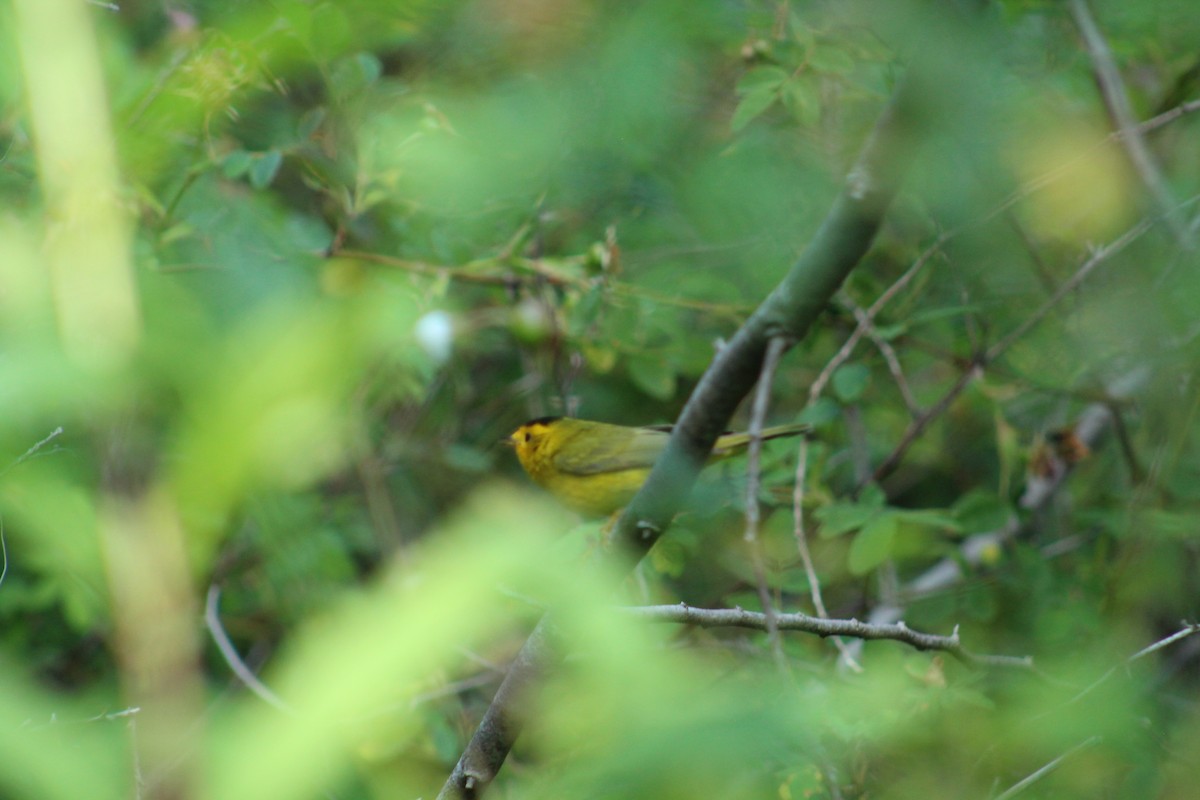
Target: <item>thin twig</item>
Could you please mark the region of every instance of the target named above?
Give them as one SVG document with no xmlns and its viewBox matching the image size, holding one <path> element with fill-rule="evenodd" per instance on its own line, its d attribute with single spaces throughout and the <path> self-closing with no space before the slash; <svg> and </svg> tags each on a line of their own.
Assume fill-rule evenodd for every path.
<svg viewBox="0 0 1200 800">
<path fill-rule="evenodd" d="M 1111 120 L 1121 135 L 1120 140 L 1135 170 L 1181 247 L 1186 250 L 1195 249 L 1195 241 L 1177 206 L 1157 165 L 1139 132 L 1121 76 L 1112 53 L 1085 0 L 1070 0 L 1069 6 L 1092 62 L 1095 76 Z"/>
<path fill-rule="evenodd" d="M 447 265 L 412 259 L 406 259 L 367 251 L 340 250 L 333 253 L 332 257 L 343 258 L 375 263 L 416 274 L 482 285 L 509 288 L 520 282 L 520 277 L 531 276 L 539 282 L 553 286 L 589 290 L 602 279 L 573 274 L 570 270 L 582 267 L 586 258 L 582 256 L 571 256 L 551 259 L 538 259 L 519 257 L 481 259 L 461 265 Z M 733 317 L 742 314 L 746 309 L 743 305 L 719 303 L 683 298 L 642 288 L 632 284 L 604 279 L 604 284 L 617 296 L 649 300 L 671 306 Z"/>
<path fill-rule="evenodd" d="M 932 406 L 920 416 L 911 422 L 892 451 L 874 471 L 873 480 L 879 481 L 891 473 L 899 464 L 908 449 L 932 422 L 943 414 L 960 394 L 983 373 L 983 365 L 978 360 L 963 372 L 953 386 Z M 858 491 L 862 489 L 864 484 L 859 484 Z"/>
<path fill-rule="evenodd" d="M 954 400 L 983 373 L 985 368 L 1046 317 L 1069 293 L 1073 291 L 1102 263 L 1140 237 L 1156 223 L 1157 219 L 1147 218 L 1140 221 L 1112 242 L 1095 250 L 1066 282 L 1060 285 L 1057 291 L 1019 325 L 986 351 L 976 356 L 971 365 L 942 397 L 920 417 L 911 423 L 896 446 L 875 471 L 874 480 L 881 480 L 896 468 L 911 445 L 923 432 L 928 425 L 944 413 Z M 1194 202 L 1194 198 L 1183 205 Z"/>
<path fill-rule="evenodd" d="M 994 798 L 994 800 L 1007 800 L 1048 774 L 1058 767 L 1068 758 L 1082 750 L 1095 745 L 1103 739 L 1099 736 L 1092 736 L 1073 747 L 1017 783 L 1004 792 Z"/>
<path fill-rule="evenodd" d="M 1130 656 L 1121 664 L 1112 667 L 1099 678 L 1068 701 L 1063 705 L 1069 705 L 1075 703 L 1092 692 L 1111 678 L 1120 667 L 1130 665 L 1135 661 L 1157 651 L 1165 648 L 1177 642 L 1200 632 L 1200 624 L 1184 621 L 1180 630 L 1155 642 Z"/>
<path fill-rule="evenodd" d="M 810 593 L 814 608 L 820 618 L 827 619 L 829 615 L 824 604 L 819 580 L 808 544 L 804 523 L 803 506 L 808 456 L 808 442 L 806 438 L 800 441 L 793 496 L 794 536 L 809 585 Z M 834 636 L 833 640 L 846 667 L 856 673 L 862 672 L 862 668 L 852 652 L 840 636 Z"/>
<path fill-rule="evenodd" d="M 762 435 L 774 376 L 780 359 L 787 346 L 787 341 L 782 337 L 774 337 L 769 340 L 752 406 L 749 436 L 744 540 L 747 545 L 754 573 L 758 595 L 766 617 L 768 629 L 768 638 L 776 662 L 781 671 L 786 674 L 790 671 L 782 647 L 781 637 L 774 621 L 776 614 L 768 585 L 764 560 L 759 534 L 761 513 L 758 496 L 761 483 L 761 463 Z"/>
<path fill-rule="evenodd" d="M 1200 624 L 1183 621 L 1181 630 L 1150 645 L 1134 654 L 1127 659 L 1127 663 L 1131 663 L 1136 660 L 1162 649 L 1173 644 L 1178 641 L 1200 632 Z"/>
<path fill-rule="evenodd" d="M 63 427 L 59 426 L 41 440 L 33 445 L 20 456 L 2 470 L 0 470 L 0 477 L 2 477 L 14 468 L 36 455 L 41 449 L 63 433 Z"/>
<path fill-rule="evenodd" d="M 894 283 L 887 288 L 865 312 L 867 321 L 871 323 L 881 310 L 901 291 L 912 281 L 953 234 L 946 232 L 939 235 L 935 240 Z M 809 395 L 811 404 L 821 394 L 832 377 L 833 373 L 849 359 L 861 338 L 867 334 L 868 327 L 860 319 L 858 325 L 835 355 L 824 367 L 810 387 Z"/>
<path fill-rule="evenodd" d="M 862 622 L 856 619 L 824 619 L 800 613 L 777 614 L 774 623 L 780 631 L 794 631 L 812 633 L 822 637 L 843 636 L 867 640 L 892 640 L 904 643 L 924 652 L 933 650 L 946 652 L 968 665 L 1032 669 L 1033 659 L 1027 656 L 987 655 L 977 654 L 963 647 L 956 626 L 950 637 L 920 632 L 910 628 L 902 622 L 880 625 Z M 768 631 L 768 622 L 765 614 L 739 608 L 729 609 L 700 609 L 681 603 L 676 605 L 663 605 L 622 608 L 624 612 L 638 619 L 656 622 L 669 622 L 707 628 L 736 627 Z"/>
<path fill-rule="evenodd" d="M 905 272 L 882 293 L 860 317 L 856 313 L 857 326 L 838 351 L 824 367 L 810 386 L 808 404 L 809 408 L 818 400 L 837 369 L 849 359 L 861 338 L 870 331 L 874 319 L 895 296 L 910 284 L 917 275 L 941 249 L 950 234 L 943 232 L 914 262 Z M 803 501 L 808 449 L 807 439 L 800 444 L 793 500 L 794 530 L 798 550 L 806 573 L 815 610 L 823 618 L 828 618 L 828 613 L 824 605 L 819 581 L 811 555 L 803 522 Z M 833 640 L 841 656 L 842 663 L 852 671 L 861 673 L 862 669 L 853 651 L 840 636 Z"/>
<path fill-rule="evenodd" d="M 34 456 L 45 446 L 63 433 L 63 429 L 60 425 L 44 438 L 33 445 L 0 472 L 0 478 L 14 468 Z M 9 564 L 3 520 L 0 518 L 0 559 L 3 563 L 0 567 L 0 586 L 2 586 L 6 578 Z"/>
<path fill-rule="evenodd" d="M 894 348 L 884 339 L 880 336 L 874 325 L 873 320 L 865 310 L 848 297 L 844 297 L 843 301 L 851 311 L 857 321 L 859 326 L 865 330 L 867 336 L 879 351 L 883 357 L 911 416 L 916 419 L 922 412 L 913 395 L 906 379 Z"/>
<path fill-rule="evenodd" d="M 1023 529 L 1020 520 L 1012 515 L 1004 524 L 995 530 L 970 536 L 960 544 L 954 555 L 942 559 L 905 585 L 899 595 L 899 602 L 879 604 L 871 610 L 868 620 L 873 624 L 885 624 L 899 620 L 905 611 L 902 602 L 944 591 L 963 578 L 964 569 L 981 564 L 989 553 L 993 553 L 1004 544 L 1020 535 Z M 1150 369 L 1141 366 L 1107 386 L 1107 401 L 1091 403 L 1078 417 L 1074 426 L 1075 434 L 1086 444 L 1093 444 L 1111 422 L 1110 402 L 1132 396 L 1144 386 L 1150 375 Z M 1031 484 L 1019 502 L 1021 508 L 1033 510 L 1043 507 L 1070 473 L 1069 469 L 1049 480 Z"/>
<path fill-rule="evenodd" d="M 985 363 L 993 361 L 1010 348 L 1012 344 L 1040 322 L 1049 312 L 1080 285 L 1097 266 L 1139 238 L 1157 222 L 1156 218 L 1145 218 L 1108 244 L 1094 250 L 1091 254 L 1069 279 L 1059 286 L 1056 292 L 1023 322 L 988 350 L 985 355 Z"/>
<path fill-rule="evenodd" d="M 1092 157 L 1094 153 L 1107 145 L 1120 142 L 1126 134 L 1119 129 L 1098 140 L 1092 145 L 1081 150 L 1078 155 L 1019 187 L 1003 199 L 993 210 L 957 229 L 954 233 L 959 233 L 969 227 L 981 225 L 1003 213 L 1022 200 L 1069 174 L 1081 163 Z M 1187 102 L 1134 126 L 1133 130 L 1140 135 L 1156 130 L 1185 115 L 1200 111 L 1200 99 Z"/>
<path fill-rule="evenodd" d="M 1032 261 L 1034 274 L 1047 292 L 1053 292 L 1056 282 L 1049 267 L 1039 253 L 1035 241 L 1026 228 L 1011 209 L 1006 209 L 1003 214 L 1005 221 L 1021 242 Z"/>
<path fill-rule="evenodd" d="M 1131 482 L 1136 486 L 1142 485 L 1146 480 L 1146 473 L 1139 461 L 1125 422 L 1122 409 L 1113 401 L 1109 406 L 1115 435 L 1129 470 Z"/>
<path fill-rule="evenodd" d="M 236 677 L 257 696 L 278 710 L 292 716 L 297 716 L 296 712 L 270 689 L 259 680 L 241 658 L 225 631 L 220 621 L 219 610 L 220 588 L 215 584 L 211 584 L 207 592 L 205 608 L 205 623 L 218 649 Z"/>
</svg>

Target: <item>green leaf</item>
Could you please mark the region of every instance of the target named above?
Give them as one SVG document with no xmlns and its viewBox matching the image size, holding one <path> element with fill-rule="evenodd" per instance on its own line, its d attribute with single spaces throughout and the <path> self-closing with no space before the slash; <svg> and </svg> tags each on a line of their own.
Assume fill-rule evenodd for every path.
<svg viewBox="0 0 1200 800">
<path fill-rule="evenodd" d="M 958 522 L 962 532 L 969 534 L 998 530 L 1008 524 L 1015 512 L 1009 503 L 994 493 L 980 490 L 974 490 L 961 497 L 954 505 L 951 510 Z"/>
<path fill-rule="evenodd" d="M 875 504 L 852 503 L 844 503 L 838 502 L 816 509 L 815 517 L 821 523 L 820 534 L 821 538 L 831 538 L 847 532 L 860 529 L 880 513 L 880 508 Z"/>
<path fill-rule="evenodd" d="M 641 390 L 648 395 L 659 400 L 669 400 L 675 394 L 676 376 L 664 360 L 643 356 L 634 356 L 627 361 L 627 369 L 631 382 Z"/>
<path fill-rule="evenodd" d="M 242 176 L 249 170 L 255 159 L 254 155 L 248 151 L 239 149 L 232 152 L 227 155 L 222 162 L 221 169 L 224 176 L 230 179 L 234 179 Z"/>
<path fill-rule="evenodd" d="M 258 189 L 262 189 L 270 185 L 274 179 L 282 163 L 282 154 L 277 150 L 271 150 L 257 157 L 254 161 L 249 172 L 249 178 L 251 185 Z"/>
<path fill-rule="evenodd" d="M 733 114 L 731 121 L 731 127 L 734 132 L 739 131 L 772 106 L 778 97 L 777 87 L 765 87 L 744 96 Z"/>
<path fill-rule="evenodd" d="M 823 426 L 841 417 L 841 410 L 837 403 L 828 397 L 821 397 L 813 404 L 805 409 L 799 416 L 797 421 L 810 424 L 815 428 Z"/>
<path fill-rule="evenodd" d="M 659 541 L 650 552 L 650 563 L 658 573 L 678 578 L 682 573 L 685 565 L 685 552 L 680 544 L 668 538 Z"/>
<path fill-rule="evenodd" d="M 164 246 L 177 241 L 196 235 L 197 231 L 195 226 L 185 222 L 170 226 L 159 235 L 159 245 Z"/>
<path fill-rule="evenodd" d="M 859 496 L 859 503 L 865 505 L 870 505 L 882 509 L 886 504 L 887 498 L 881 487 L 876 483 L 872 482 L 864 487 Z"/>
<path fill-rule="evenodd" d="M 858 532 L 851 545 L 848 556 L 848 565 L 851 572 L 857 575 L 863 575 L 880 565 L 891 555 L 892 547 L 898 528 L 897 519 L 893 513 L 884 513 L 876 516 Z"/>
<path fill-rule="evenodd" d="M 904 522 L 911 525 L 935 529 L 939 531 L 952 531 L 959 534 L 963 529 L 961 523 L 951 512 L 935 509 L 900 509 L 893 512 Z"/>
<path fill-rule="evenodd" d="M 818 87 L 811 80 L 794 79 L 786 82 L 783 86 L 780 94 L 783 104 L 798 122 L 810 127 L 819 121 L 820 109 Z"/>
<path fill-rule="evenodd" d="M 825 45 L 811 49 L 809 53 L 809 64 L 815 71 L 831 73 L 847 73 L 853 71 L 856 61 L 841 47 Z"/>
<path fill-rule="evenodd" d="M 359 92 L 379 79 L 383 70 L 382 64 L 377 57 L 369 53 L 358 53 L 352 56 L 339 60 L 333 68 L 330 80 L 334 93 L 339 96 L 346 96 Z"/>
<path fill-rule="evenodd" d="M 876 335 L 881 339 L 885 341 L 892 341 L 907 332 L 909 325 L 905 322 L 887 325 L 877 326 L 875 330 Z"/>
<path fill-rule="evenodd" d="M 366 52 L 361 52 L 354 57 L 365 82 L 372 83 L 378 80 L 381 76 L 383 72 L 383 65 L 379 58 L 372 53 Z"/>
<path fill-rule="evenodd" d="M 306 112 L 301 118 L 297 126 L 297 134 L 299 139 L 303 141 L 308 139 L 312 136 L 325 120 L 327 113 L 325 108 L 321 107 L 317 107 Z"/>
<path fill-rule="evenodd" d="M 773 66 L 762 66 L 750 70 L 744 74 L 738 82 L 736 89 L 738 95 L 747 95 L 757 93 L 766 90 L 774 92 L 789 78 L 789 74 L 781 68 Z"/>
<path fill-rule="evenodd" d="M 1200 515 L 1191 511 L 1179 511 L 1164 509 L 1147 509 L 1144 513 L 1144 528 L 1151 536 L 1189 541 L 1194 541 L 1200 526 Z"/>
<path fill-rule="evenodd" d="M 865 365 L 854 363 L 844 365 L 835 371 L 832 380 L 832 385 L 834 392 L 843 403 L 853 403 L 859 400 L 870 382 L 870 371 Z"/>
<path fill-rule="evenodd" d="M 912 329 L 926 323 L 949 318 L 954 318 L 974 313 L 981 313 L 983 307 L 978 304 L 966 304 L 941 307 L 917 312 L 911 315 L 907 321 L 907 326 Z"/>
</svg>

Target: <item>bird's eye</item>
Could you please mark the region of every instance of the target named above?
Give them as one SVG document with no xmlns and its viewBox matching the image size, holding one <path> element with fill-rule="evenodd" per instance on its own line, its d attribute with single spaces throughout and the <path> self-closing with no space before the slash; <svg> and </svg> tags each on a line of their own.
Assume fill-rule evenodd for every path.
<svg viewBox="0 0 1200 800">
<path fill-rule="evenodd" d="M 532 435 L 531 433 L 527 431 L 524 435 L 524 441 L 528 443 L 532 439 Z"/>
</svg>

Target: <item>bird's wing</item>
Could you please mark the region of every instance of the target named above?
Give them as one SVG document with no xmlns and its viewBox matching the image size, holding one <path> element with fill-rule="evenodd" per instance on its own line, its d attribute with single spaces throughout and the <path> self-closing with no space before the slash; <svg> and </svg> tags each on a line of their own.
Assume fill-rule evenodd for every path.
<svg viewBox="0 0 1200 800">
<path fill-rule="evenodd" d="M 586 446 L 562 447 L 554 458 L 554 464 L 560 471 L 576 475 L 591 475 L 650 467 L 662 452 L 670 436 L 663 429 L 647 428 L 630 429 L 612 426 L 618 429 L 605 436 L 602 431 L 590 431 L 591 440 Z"/>
</svg>

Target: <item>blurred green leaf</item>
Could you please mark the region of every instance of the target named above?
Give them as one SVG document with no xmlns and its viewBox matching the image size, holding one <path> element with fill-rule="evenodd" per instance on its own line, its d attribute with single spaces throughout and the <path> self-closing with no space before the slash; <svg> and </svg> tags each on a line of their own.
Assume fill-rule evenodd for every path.
<svg viewBox="0 0 1200 800">
<path fill-rule="evenodd" d="M 772 66 L 761 66 L 748 70 L 738 81 L 736 89 L 737 93 L 741 95 L 755 94 L 764 90 L 775 91 L 789 78 L 788 72 L 778 67 Z"/>
<path fill-rule="evenodd" d="M 626 365 L 630 378 L 634 385 L 651 397 L 661 400 L 667 400 L 673 396 L 676 384 L 674 373 L 663 360 L 647 356 L 640 356 L 634 355 L 627 360 Z"/>
<path fill-rule="evenodd" d="M 249 178 L 251 185 L 258 189 L 263 189 L 272 183 L 282 163 L 283 155 L 277 150 L 270 150 L 254 158 L 249 169 Z"/>
<path fill-rule="evenodd" d="M 734 132 L 740 131 L 748 124 L 767 110 L 779 99 L 778 87 L 761 87 L 751 92 L 743 95 L 736 108 L 731 119 L 731 127 Z"/>
<path fill-rule="evenodd" d="M 959 520 L 951 513 L 946 511 L 927 509 L 916 510 L 912 509 L 896 509 L 891 512 L 900 520 L 911 525 L 929 528 L 943 532 L 961 532 L 963 528 Z"/>
<path fill-rule="evenodd" d="M 872 517 L 865 522 L 852 541 L 848 555 L 849 568 L 853 574 L 863 575 L 876 568 L 891 556 L 892 548 L 898 529 L 898 519 L 893 513 L 883 512 Z"/>
<path fill-rule="evenodd" d="M 297 127 L 297 136 L 301 141 L 309 139 L 320 127 L 326 120 L 328 116 L 327 110 L 322 107 L 318 107 L 305 112 L 301 118 Z"/>
<path fill-rule="evenodd" d="M 783 103 L 796 120 L 806 127 L 814 125 L 819 121 L 820 101 L 818 87 L 809 81 L 796 78 L 784 83 L 780 96 Z"/>
<path fill-rule="evenodd" d="M 820 533 L 822 537 L 829 538 L 860 529 L 882 512 L 880 506 L 870 503 L 837 502 L 817 509 L 815 516 L 821 523 Z"/>
<path fill-rule="evenodd" d="M 994 494 L 983 490 L 974 490 L 962 495 L 954 505 L 952 511 L 959 523 L 963 532 L 970 534 L 1002 530 L 1007 526 L 1014 517 L 1015 511 L 1008 502 Z"/>
<path fill-rule="evenodd" d="M 374 715 L 383 704 L 398 707 L 416 694 L 425 676 L 457 653 L 472 638 L 492 634 L 508 615 L 497 601 L 493 582 L 515 583 L 525 592 L 540 592 L 565 597 L 559 566 L 543 557 L 546 547 L 565 521 L 562 514 L 547 510 L 544 500 L 496 488 L 481 490 L 436 536 L 416 582 L 400 580 L 400 575 L 381 580 L 364 592 L 348 595 L 324 618 L 313 620 L 291 645 L 268 679 L 296 710 L 297 716 L 282 714 L 257 702 L 240 707 L 232 717 L 219 721 L 211 735 L 216 750 L 209 774 L 212 796 L 226 798 L 307 796 L 343 770 L 355 745 L 383 720 Z M 396 742 L 418 735 L 418 718 L 409 716 L 391 720 L 407 724 L 388 727 Z M 250 745 L 266 741 L 273 742 L 265 751 Z M 572 581 L 587 580 L 584 575 L 574 575 Z"/>
<path fill-rule="evenodd" d="M 679 577 L 683 572 L 685 557 L 683 549 L 678 543 L 668 539 L 656 545 L 650 552 L 650 563 L 657 572 L 674 577 Z"/>
<path fill-rule="evenodd" d="M 842 414 L 841 409 L 835 401 L 826 397 L 821 397 L 814 403 L 806 408 L 799 417 L 798 421 L 810 424 L 817 428 L 828 424 L 841 418 Z"/>
<path fill-rule="evenodd" d="M 247 151 L 239 149 L 232 152 L 227 155 L 222 162 L 222 172 L 227 178 L 234 179 L 238 178 L 247 173 L 255 163 L 255 155 Z"/>
<path fill-rule="evenodd" d="M 852 72 L 855 68 L 855 63 L 853 57 L 838 45 L 830 43 L 821 43 L 810 50 L 808 54 L 809 63 L 812 68 L 820 72 L 827 72 L 844 74 Z"/>
<path fill-rule="evenodd" d="M 850 363 L 839 367 L 833 374 L 831 384 L 839 400 L 844 403 L 849 404 L 857 402 L 862 396 L 870 382 L 870 370 L 864 365 L 860 363 Z"/>
</svg>

